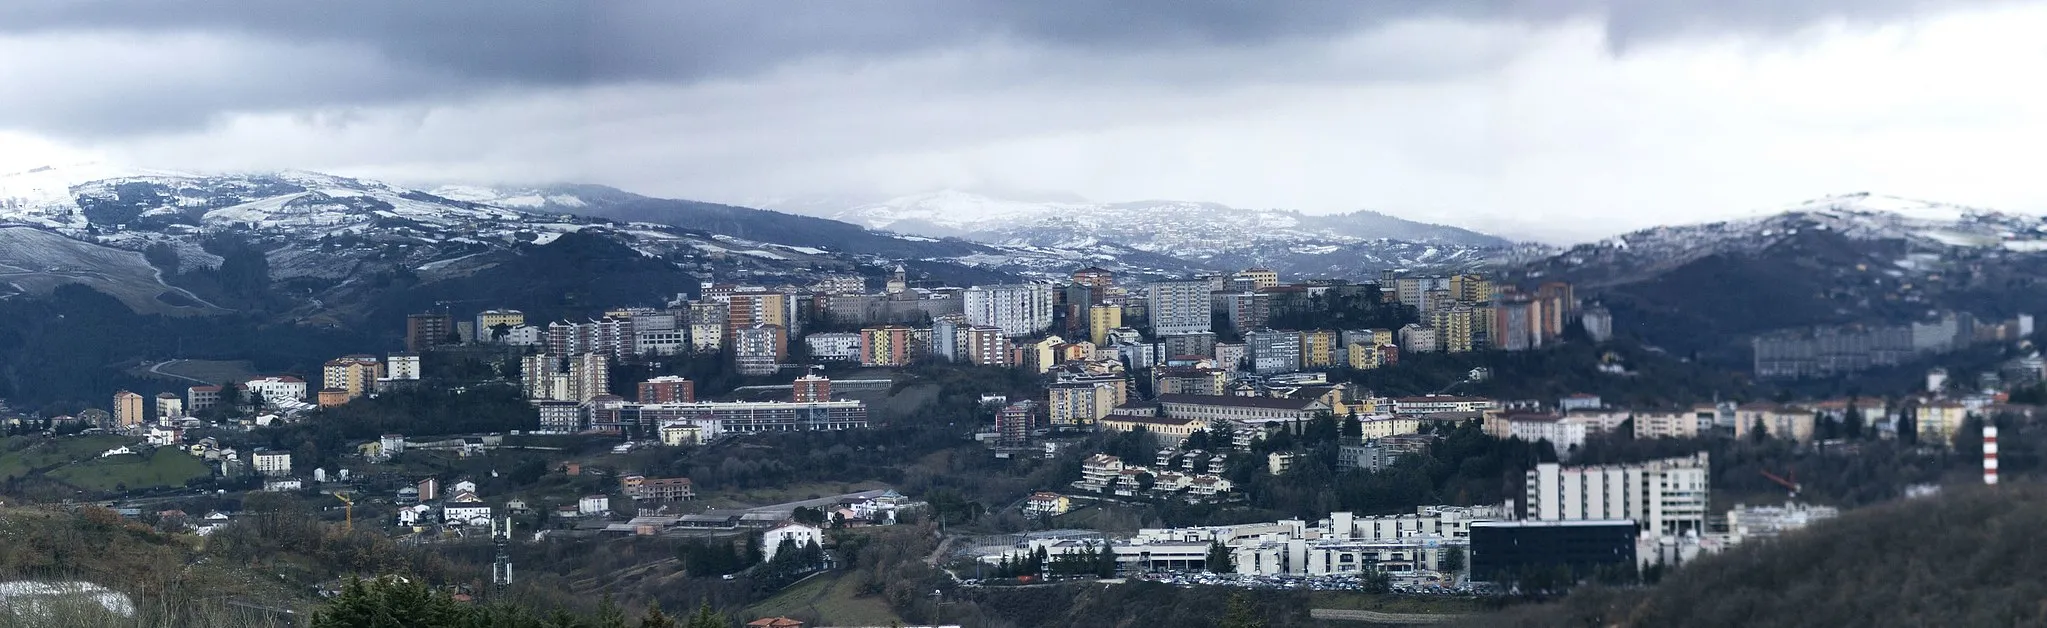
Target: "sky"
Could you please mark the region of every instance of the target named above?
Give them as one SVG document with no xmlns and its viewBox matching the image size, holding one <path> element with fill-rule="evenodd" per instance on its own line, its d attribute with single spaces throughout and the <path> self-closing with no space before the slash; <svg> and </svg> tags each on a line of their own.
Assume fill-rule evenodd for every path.
<svg viewBox="0 0 2047 628">
<path fill-rule="evenodd" d="M 250 3 L 221 0 L 36 0 L 0 4 L 0 173 L 86 161 L 189 171 L 306 169 L 417 185 L 594 182 L 655 196 L 744 203 L 815 197 L 870 200 L 949 188 L 1071 194 L 1099 201 L 1174 199 L 1328 213 L 1368 209 L 1530 240 L 1569 244 L 1649 226 L 1757 215 L 1825 195 L 1865 191 L 2027 213 L 2047 212 L 2041 153 L 2047 135 L 2047 2 L 1983 0 L 1146 0 L 916 0 L 771 3 L 743 0 L 473 0 Z"/>
</svg>

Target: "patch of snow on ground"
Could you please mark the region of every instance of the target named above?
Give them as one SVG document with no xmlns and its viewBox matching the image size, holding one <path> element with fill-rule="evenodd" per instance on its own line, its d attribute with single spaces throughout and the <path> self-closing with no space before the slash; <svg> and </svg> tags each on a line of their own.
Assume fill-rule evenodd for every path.
<svg viewBox="0 0 2047 628">
<path fill-rule="evenodd" d="M 1948 246 L 1965 247 L 1976 247 L 1994 244 L 1997 240 L 1988 237 L 1941 230 L 1927 230 L 1920 232 L 1923 236 Z"/>
</svg>

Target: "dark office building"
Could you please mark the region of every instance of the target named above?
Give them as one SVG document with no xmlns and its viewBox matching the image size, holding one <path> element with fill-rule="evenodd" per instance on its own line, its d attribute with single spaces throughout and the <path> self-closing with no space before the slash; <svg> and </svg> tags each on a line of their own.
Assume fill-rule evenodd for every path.
<svg viewBox="0 0 2047 628">
<path fill-rule="evenodd" d="M 1617 565 L 1632 569 L 1636 567 L 1637 526 L 1632 520 L 1602 520 L 1598 521 L 1494 521 L 1473 522 L 1470 527 L 1470 565 L 1475 578 L 1496 581 L 1511 580 L 1516 575 L 1551 569 L 1559 565 L 1569 566 L 1576 575 L 1589 575 L 1600 566 Z"/>
</svg>

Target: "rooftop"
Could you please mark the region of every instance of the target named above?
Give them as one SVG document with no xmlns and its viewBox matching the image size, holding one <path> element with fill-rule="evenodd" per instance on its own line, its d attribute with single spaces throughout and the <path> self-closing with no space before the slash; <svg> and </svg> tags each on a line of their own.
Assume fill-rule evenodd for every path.
<svg viewBox="0 0 2047 628">
<path fill-rule="evenodd" d="M 1289 410 L 1307 410 L 1320 404 L 1316 399 L 1300 399 L 1286 398 L 1174 394 L 1164 394 L 1157 397 L 1156 401 L 1162 405 L 1177 404 Z"/>
</svg>

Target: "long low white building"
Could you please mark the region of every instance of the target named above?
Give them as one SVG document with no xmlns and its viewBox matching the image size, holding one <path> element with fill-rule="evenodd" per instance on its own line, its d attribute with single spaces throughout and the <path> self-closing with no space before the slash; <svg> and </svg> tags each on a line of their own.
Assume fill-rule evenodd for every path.
<svg viewBox="0 0 2047 628">
<path fill-rule="evenodd" d="M 1211 545 L 1219 541 L 1230 549 L 1235 573 L 1245 575 L 1330 575 L 1362 572 L 1370 566 L 1392 573 L 1440 571 L 1444 556 L 1450 549 L 1468 547 L 1470 523 L 1507 518 L 1504 507 L 1422 507 L 1410 515 L 1360 516 L 1341 511 L 1313 524 L 1297 519 L 1255 524 L 1140 530 L 1133 538 L 1117 541 L 1063 537 L 1032 539 L 1004 551 L 981 556 L 983 562 L 998 563 L 1006 556 L 1014 560 L 1043 547 L 1050 556 L 1066 552 L 1097 552 L 1102 542 L 1108 542 L 1123 573 L 1205 570 Z"/>
</svg>

